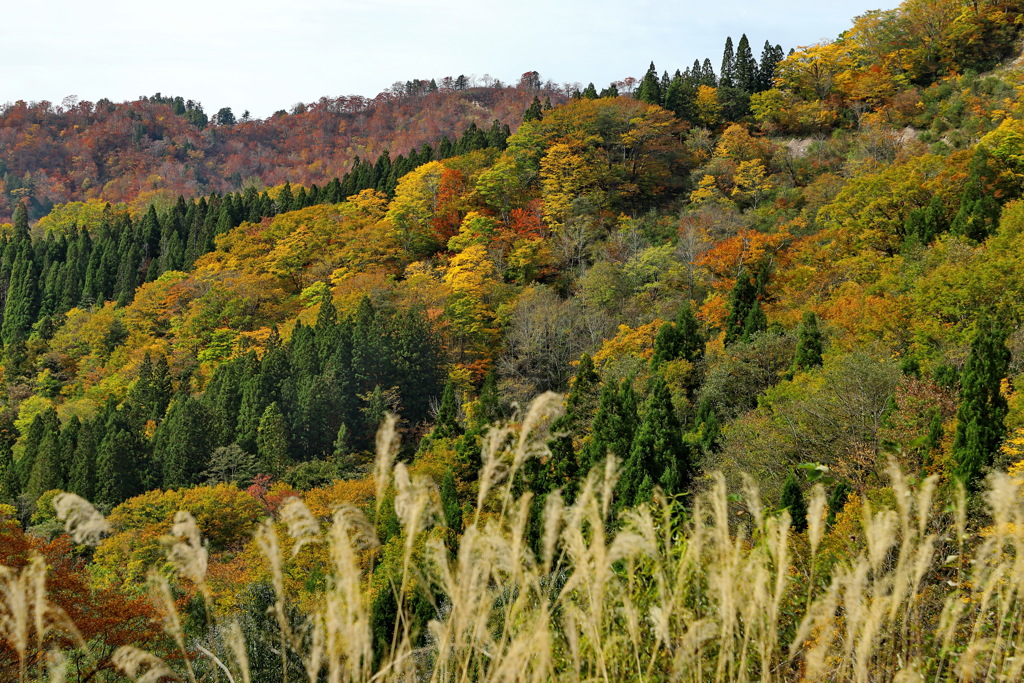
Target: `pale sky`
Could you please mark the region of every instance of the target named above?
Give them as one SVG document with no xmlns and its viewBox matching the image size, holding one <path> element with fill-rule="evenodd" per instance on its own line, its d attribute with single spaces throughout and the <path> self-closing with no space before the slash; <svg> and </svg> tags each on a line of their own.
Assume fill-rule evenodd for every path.
<svg viewBox="0 0 1024 683">
<path fill-rule="evenodd" d="M 323 96 L 374 95 L 398 81 L 476 74 L 514 83 L 524 71 L 537 70 L 544 81 L 594 83 L 598 89 L 627 76 L 640 77 L 652 59 L 660 71 L 687 67 L 696 58 L 710 57 L 717 72 L 726 35 L 747 34 L 757 58 L 766 39 L 787 49 L 834 38 L 849 26 L 852 18 L 871 9 L 890 9 L 899 3 L 895 0 L 721 0 L 712 3 L 689 0 L 480 0 L 243 0 L 92 0 L 40 0 L 6 3 L 0 47 L 0 103 L 18 100 L 61 102 L 69 94 L 90 102 L 105 97 L 118 102 L 158 92 L 201 101 L 208 115 L 227 105 L 239 116 L 247 109 L 258 118 Z"/>
</svg>

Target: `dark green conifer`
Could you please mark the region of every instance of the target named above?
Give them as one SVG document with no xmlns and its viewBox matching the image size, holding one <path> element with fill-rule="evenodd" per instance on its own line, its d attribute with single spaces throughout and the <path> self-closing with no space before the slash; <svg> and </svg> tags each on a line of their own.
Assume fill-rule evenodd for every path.
<svg viewBox="0 0 1024 683">
<path fill-rule="evenodd" d="M 809 310 L 804 315 L 798 331 L 798 337 L 797 346 L 793 361 L 792 372 L 803 371 L 822 365 L 823 359 L 823 336 L 819 328 L 816 314 Z"/>
<path fill-rule="evenodd" d="M 961 378 L 961 400 L 957 414 L 957 424 L 953 446 L 953 475 L 969 487 L 975 485 L 984 469 L 990 465 L 1005 433 L 1004 420 L 1008 411 L 1007 402 L 1001 391 L 1001 384 L 1009 371 L 1010 353 L 1005 344 L 1007 333 L 999 324 L 987 317 L 978 321 L 970 353 Z"/>
<path fill-rule="evenodd" d="M 288 434 L 285 419 L 276 402 L 272 402 L 266 409 L 261 417 L 256 440 L 257 444 L 257 469 L 259 474 L 268 474 L 275 477 L 280 477 L 290 462 Z"/>
<path fill-rule="evenodd" d="M 153 456 L 162 473 L 162 487 L 168 489 L 192 486 L 200 483 L 200 475 L 205 469 L 213 449 L 208 416 L 201 402 L 185 395 L 179 395 L 172 403 L 163 422 L 158 426 L 153 438 Z"/>
<path fill-rule="evenodd" d="M 68 490 L 88 500 L 92 501 L 95 495 L 96 457 L 97 446 L 92 426 L 83 424 L 73 456 L 69 473 Z"/>
<path fill-rule="evenodd" d="M 434 438 L 455 438 L 463 431 L 458 422 L 458 404 L 453 383 L 449 380 L 445 385 L 431 435 Z"/>
<path fill-rule="evenodd" d="M 535 96 L 531 104 L 524 113 L 522 121 L 525 123 L 531 121 L 540 121 L 543 115 L 541 107 L 541 103 L 538 97 Z"/>
<path fill-rule="evenodd" d="M 798 533 L 807 529 L 807 509 L 803 494 L 795 474 L 791 472 L 785 481 L 780 500 L 780 509 L 788 510 L 791 518 L 791 528 Z"/>
<path fill-rule="evenodd" d="M 650 104 L 661 105 L 664 97 L 661 86 L 661 83 L 656 71 L 655 65 L 652 61 L 642 80 L 637 91 L 637 99 Z"/>
<path fill-rule="evenodd" d="M 721 68 L 718 79 L 718 87 L 731 88 L 736 86 L 736 58 L 732 39 L 730 35 L 726 40 L 723 52 Z"/>
<path fill-rule="evenodd" d="M 649 394 L 644 406 L 642 419 L 631 446 L 629 457 L 623 466 L 618 488 L 620 505 L 630 506 L 642 503 L 649 498 L 653 486 L 659 486 L 670 495 L 682 492 L 689 486 L 692 476 L 693 465 L 689 449 L 683 441 L 681 426 L 678 422 L 667 385 L 661 377 L 655 376 L 650 385 Z"/>
</svg>

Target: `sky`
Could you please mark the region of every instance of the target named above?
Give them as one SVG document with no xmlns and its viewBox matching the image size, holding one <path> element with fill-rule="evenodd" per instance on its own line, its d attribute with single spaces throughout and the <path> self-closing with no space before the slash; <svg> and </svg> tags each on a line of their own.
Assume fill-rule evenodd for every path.
<svg viewBox="0 0 1024 683">
<path fill-rule="evenodd" d="M 474 75 L 515 83 L 523 72 L 537 70 L 544 81 L 594 83 L 598 89 L 627 76 L 641 77 L 651 61 L 670 73 L 708 56 L 718 70 L 725 38 L 747 34 L 757 58 L 766 39 L 787 49 L 831 39 L 850 26 L 852 18 L 872 9 L 890 9 L 899 3 L 894 0 L 719 0 L 715 3 L 686 0 L 395 0 L 175 0 L 171 2 L 128 0 L 40 0 L 12 3 L 4 8 L 4 35 L 0 43 L 0 102 L 48 100 L 59 105 L 68 95 L 92 102 L 104 97 L 119 102 L 158 92 L 200 101 L 209 115 L 227 105 L 238 117 L 246 110 L 261 118 L 301 102 L 342 95 L 374 96 L 398 81 Z"/>
</svg>

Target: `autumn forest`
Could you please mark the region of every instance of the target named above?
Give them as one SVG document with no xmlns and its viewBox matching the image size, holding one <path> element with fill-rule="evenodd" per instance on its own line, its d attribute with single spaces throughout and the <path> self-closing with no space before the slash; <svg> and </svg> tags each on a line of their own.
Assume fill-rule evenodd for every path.
<svg viewBox="0 0 1024 683">
<path fill-rule="evenodd" d="M 15 681 L 532 681 L 565 680 L 807 681 L 1020 680 L 1024 666 L 1024 223 L 1024 1 L 906 0 L 897 9 L 860 14 L 836 40 L 799 47 L 729 36 L 721 53 L 685 65 L 623 65 L 639 75 L 606 84 L 556 84 L 529 70 L 514 84 L 462 75 L 401 81 L 375 97 L 341 97 L 296 104 L 264 119 L 161 92 L 128 102 L 15 102 L 0 106 L 0 679 Z"/>
</svg>

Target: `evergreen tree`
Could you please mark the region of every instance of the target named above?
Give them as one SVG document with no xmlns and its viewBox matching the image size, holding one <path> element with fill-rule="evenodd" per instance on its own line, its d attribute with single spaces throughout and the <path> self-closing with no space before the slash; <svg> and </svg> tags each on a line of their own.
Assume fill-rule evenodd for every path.
<svg viewBox="0 0 1024 683">
<path fill-rule="evenodd" d="M 681 427 L 676 416 L 667 384 L 661 377 L 655 376 L 652 381 L 640 424 L 631 446 L 629 457 L 623 467 L 619 487 L 619 504 L 627 506 L 639 504 L 647 500 L 654 485 L 660 486 L 669 495 L 683 492 L 689 485 L 692 477 L 693 465 L 689 449 L 683 441 Z"/>
<path fill-rule="evenodd" d="M 746 343 L 751 341 L 756 335 L 766 331 L 768 328 L 768 322 L 760 301 L 755 299 L 749 310 L 743 325 L 743 331 L 741 340 Z"/>
<path fill-rule="evenodd" d="M 196 399 L 181 394 L 172 404 L 165 419 L 158 427 L 153 437 L 153 456 L 162 473 L 162 487 L 168 489 L 192 486 L 200 483 L 200 474 L 205 470 L 213 448 L 209 426 L 209 419 L 201 403 Z"/>
<path fill-rule="evenodd" d="M 957 414 L 957 425 L 953 445 L 953 475 L 969 487 L 976 483 L 984 468 L 990 465 L 1005 433 L 1004 420 L 1008 411 L 1007 402 L 1001 391 L 1001 384 L 1007 375 L 1011 355 L 1005 344 L 1007 332 L 994 321 L 984 318 L 978 321 L 977 329 L 961 379 L 961 400 Z"/>
<path fill-rule="evenodd" d="M 16 486 L 17 491 L 12 491 L 13 496 L 20 494 L 28 489 L 30 478 L 36 469 L 36 464 L 44 444 L 48 440 L 54 442 L 59 434 L 59 419 L 55 410 L 51 407 L 35 415 L 31 422 L 22 441 L 22 454 L 15 464 L 17 480 L 11 483 Z"/>
<path fill-rule="evenodd" d="M 795 474 L 791 472 L 787 478 L 784 484 L 780 501 L 780 509 L 788 510 L 792 521 L 791 528 L 797 532 L 803 532 L 807 527 L 807 507 L 799 484 Z"/>
<path fill-rule="evenodd" d="M 256 439 L 257 445 L 257 459 L 256 468 L 259 474 L 268 474 L 275 477 L 281 477 L 290 461 L 288 435 L 285 419 L 276 402 L 267 406 L 261 418 Z"/>
<path fill-rule="evenodd" d="M 736 57 L 734 50 L 733 42 L 731 36 L 726 39 L 718 82 L 718 86 L 724 88 L 732 88 L 736 86 Z"/>
<path fill-rule="evenodd" d="M 834 524 L 836 516 L 844 507 L 851 489 L 845 481 L 839 481 L 833 489 L 828 498 L 827 503 L 828 510 L 826 518 L 826 524 L 829 528 Z"/>
<path fill-rule="evenodd" d="M 538 97 L 535 96 L 531 104 L 524 113 L 522 121 L 525 123 L 531 121 L 540 121 L 543 115 L 541 107 L 541 103 Z"/>
<path fill-rule="evenodd" d="M 445 472 L 440 489 L 440 493 L 442 508 L 450 535 L 451 541 L 462 532 L 462 510 L 459 504 L 455 483 L 454 471 L 449 467 Z"/>
<path fill-rule="evenodd" d="M 698 362 L 703 358 L 706 341 L 700 331 L 700 327 L 691 305 L 688 301 L 680 310 L 674 323 L 666 323 L 662 325 L 655 340 L 654 353 L 651 363 L 652 369 L 656 369 L 663 363 L 682 358 L 694 364 Z"/>
<path fill-rule="evenodd" d="M 18 488 L 17 479 L 17 475 L 14 464 L 13 455 L 13 451 L 10 443 L 5 439 L 0 442 L 0 501 L 9 504 L 14 502 L 16 494 L 15 492 Z"/>
<path fill-rule="evenodd" d="M 765 91 L 773 88 L 775 72 L 778 64 L 784 57 L 784 53 L 780 45 L 772 46 L 770 42 L 766 41 L 763 48 L 759 65 L 758 66 L 758 91 Z"/>
<path fill-rule="evenodd" d="M 962 195 L 960 207 L 950 226 L 951 232 L 979 242 L 994 232 L 1001 215 L 1001 207 L 994 197 L 998 182 L 998 176 L 994 166 L 990 159 L 990 153 L 979 147 L 972 158 L 969 167 L 969 176 Z"/>
<path fill-rule="evenodd" d="M 60 472 L 59 436 L 57 430 L 53 430 L 46 433 L 38 449 L 25 490 L 26 496 L 31 500 L 36 500 L 47 491 L 65 488 Z"/>
<path fill-rule="evenodd" d="M 138 436 L 130 431 L 118 420 L 112 420 L 107 428 L 106 433 L 97 450 L 96 459 L 95 486 L 94 503 L 108 509 L 141 492 L 143 487 L 139 474 L 141 469 L 147 467 L 149 463 L 145 462 L 143 446 Z"/>
<path fill-rule="evenodd" d="M 806 371 L 814 367 L 821 366 L 823 361 L 823 336 L 819 328 L 817 315 L 811 311 L 807 311 L 804 315 L 798 331 L 798 339 L 791 372 Z"/>
<path fill-rule="evenodd" d="M 660 81 L 653 62 L 651 63 L 641 82 L 637 92 L 637 99 L 650 104 L 661 105 L 663 101 L 663 95 Z"/>
<path fill-rule="evenodd" d="M 592 81 L 582 92 L 582 98 L 587 99 L 598 99 L 598 94 L 595 87 Z"/>
<path fill-rule="evenodd" d="M 747 36 L 743 34 L 736 47 L 735 62 L 735 86 L 747 93 L 753 93 L 759 91 L 759 81 L 758 64 L 753 55 Z"/>
<path fill-rule="evenodd" d="M 463 432 L 458 422 L 458 403 L 456 399 L 454 384 L 450 380 L 445 384 L 431 436 L 433 438 L 453 438 Z"/>
<path fill-rule="evenodd" d="M 746 327 L 746 323 L 751 311 L 757 302 L 758 288 L 747 272 L 743 269 L 737 279 L 731 294 L 729 312 L 726 322 L 725 342 L 727 346 L 738 341 L 742 340 Z"/>
<path fill-rule="evenodd" d="M 613 383 L 606 383 L 602 389 L 597 409 L 591 427 L 591 440 L 585 445 L 580 461 L 580 468 L 584 471 L 588 471 L 603 461 L 610 452 L 622 463 L 629 457 L 638 420 L 637 398 L 632 386 L 632 379 L 625 379 L 617 386 Z"/>
<path fill-rule="evenodd" d="M 92 426 L 84 425 L 80 431 L 70 467 L 67 490 L 91 501 L 95 495 L 96 482 L 95 478 L 97 447 Z"/>
<path fill-rule="evenodd" d="M 14 261 L 3 314 L 3 322 L 0 328 L 0 338 L 5 346 L 24 341 L 37 317 L 40 305 L 39 274 L 35 265 L 30 245 L 24 241 Z"/>
</svg>

